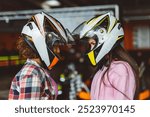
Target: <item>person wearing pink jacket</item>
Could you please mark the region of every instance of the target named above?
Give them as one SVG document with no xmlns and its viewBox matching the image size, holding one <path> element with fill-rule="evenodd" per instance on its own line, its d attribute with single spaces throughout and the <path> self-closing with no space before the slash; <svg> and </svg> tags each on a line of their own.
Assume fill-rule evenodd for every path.
<svg viewBox="0 0 150 117">
<path fill-rule="evenodd" d="M 107 13 L 95 17 L 81 24 L 73 31 L 73 35 L 75 36 L 79 35 L 77 42 L 81 44 L 84 49 L 84 51 L 90 62 L 94 67 L 96 69 L 93 80 L 92 79 L 91 90 L 91 99 L 94 100 L 130 100 L 137 99 L 138 95 L 138 81 L 139 83 L 138 74 L 138 67 L 136 63 L 133 59 L 125 50 L 122 46 L 121 43 L 123 39 L 124 35 L 124 32 L 120 22 L 113 16 L 109 13 Z"/>
</svg>

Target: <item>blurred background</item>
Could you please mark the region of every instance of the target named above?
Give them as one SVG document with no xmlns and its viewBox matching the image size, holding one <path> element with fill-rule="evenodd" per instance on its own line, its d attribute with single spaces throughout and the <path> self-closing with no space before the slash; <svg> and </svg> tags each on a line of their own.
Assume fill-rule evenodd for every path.
<svg viewBox="0 0 150 117">
<path fill-rule="evenodd" d="M 41 11 L 43 11 L 51 15 L 56 18 L 67 28 L 71 31 L 79 24 L 84 21 L 92 17 L 109 11 L 119 19 L 120 19 L 123 25 L 125 32 L 124 46 L 127 50 L 134 58 L 137 62 L 139 66 L 140 72 L 140 89 L 139 100 L 145 100 L 150 99 L 150 6 L 150 1 L 148 0 L 92 0 L 0 0 L 0 99 L 7 99 L 11 81 L 16 73 L 20 70 L 25 60 L 21 60 L 16 49 L 16 42 L 23 26 L 31 16 L 32 15 Z M 59 92 L 58 99 L 71 99 L 69 100 L 78 99 L 90 99 L 89 95 L 90 89 L 91 77 L 91 72 L 90 67 L 81 56 L 80 50 L 83 47 L 75 47 L 68 49 L 64 48 L 65 53 L 67 56 L 62 64 L 61 61 L 51 72 L 52 76 L 58 84 Z"/>
</svg>

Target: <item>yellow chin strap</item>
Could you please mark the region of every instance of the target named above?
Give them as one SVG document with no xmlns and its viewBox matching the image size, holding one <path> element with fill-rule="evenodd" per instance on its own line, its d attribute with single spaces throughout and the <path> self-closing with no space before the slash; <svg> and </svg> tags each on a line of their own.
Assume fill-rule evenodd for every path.
<svg viewBox="0 0 150 117">
<path fill-rule="evenodd" d="M 94 55 L 94 51 L 92 51 L 87 54 L 90 60 L 90 61 L 92 64 L 93 65 L 94 65 L 95 67 L 96 63 Z"/>
</svg>

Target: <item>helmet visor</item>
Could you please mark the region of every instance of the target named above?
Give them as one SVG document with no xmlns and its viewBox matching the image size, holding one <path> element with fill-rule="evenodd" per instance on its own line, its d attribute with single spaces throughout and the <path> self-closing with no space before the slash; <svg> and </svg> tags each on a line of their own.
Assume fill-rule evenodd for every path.
<svg viewBox="0 0 150 117">
<path fill-rule="evenodd" d="M 59 58 L 61 58 L 61 54 L 60 51 L 61 53 L 60 48 L 61 46 L 65 46 L 63 42 L 62 41 L 59 36 L 52 32 L 48 33 L 46 35 L 46 43 L 47 47 L 49 50 L 50 51 Z"/>
</svg>

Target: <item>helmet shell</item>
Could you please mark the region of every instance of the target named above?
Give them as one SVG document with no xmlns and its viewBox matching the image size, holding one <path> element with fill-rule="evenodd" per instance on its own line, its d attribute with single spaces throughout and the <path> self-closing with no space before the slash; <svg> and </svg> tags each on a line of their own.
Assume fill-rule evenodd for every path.
<svg viewBox="0 0 150 117">
<path fill-rule="evenodd" d="M 55 52 L 54 53 L 53 48 L 56 42 L 60 44 L 64 44 L 68 42 L 67 34 L 66 31 L 60 22 L 51 16 L 50 16 L 43 12 L 37 14 L 32 16 L 31 18 L 23 28 L 21 34 L 27 43 L 34 51 L 39 56 L 41 60 L 44 65 L 45 66 L 49 69 L 50 69 L 58 62 L 59 58 Z"/>
<path fill-rule="evenodd" d="M 122 27 L 119 21 L 113 16 L 109 13 L 107 13 L 105 14 L 94 17 L 91 19 L 83 23 L 76 28 L 73 32 L 73 34 L 78 34 L 75 32 L 78 32 L 80 41 L 81 40 L 88 41 L 89 38 L 95 39 L 96 44 L 95 45 L 92 49 L 91 47 L 86 54 L 87 54 L 89 59 L 90 59 L 91 64 L 95 66 L 106 54 L 110 52 L 117 42 L 119 42 L 124 36 L 124 32 Z"/>
</svg>

